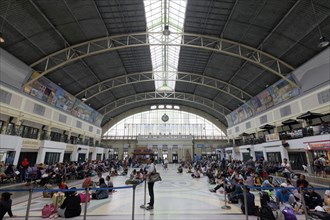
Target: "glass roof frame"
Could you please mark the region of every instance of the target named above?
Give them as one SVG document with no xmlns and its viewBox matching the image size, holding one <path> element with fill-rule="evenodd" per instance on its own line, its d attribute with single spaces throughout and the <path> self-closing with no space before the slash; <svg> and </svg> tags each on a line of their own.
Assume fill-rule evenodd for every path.
<svg viewBox="0 0 330 220">
<path fill-rule="evenodd" d="M 149 42 L 153 44 L 156 43 L 162 44 L 158 46 L 150 46 L 150 50 L 155 82 L 155 87 L 157 92 L 173 92 L 175 89 L 180 50 L 180 46 L 170 46 L 167 44 L 180 44 L 182 37 L 177 35 L 167 35 L 163 34 L 166 25 L 169 25 L 170 32 L 183 33 L 185 14 L 186 10 L 187 0 L 144 0 L 144 4 L 147 24 L 147 31 L 153 33 L 149 35 Z"/>
</svg>

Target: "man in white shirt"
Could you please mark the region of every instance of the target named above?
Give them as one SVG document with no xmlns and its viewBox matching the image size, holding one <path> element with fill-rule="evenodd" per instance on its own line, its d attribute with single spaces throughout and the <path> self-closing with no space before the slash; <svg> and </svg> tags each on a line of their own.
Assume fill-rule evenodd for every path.
<svg viewBox="0 0 330 220">
<path fill-rule="evenodd" d="M 149 178 L 152 173 L 156 172 L 156 170 L 154 162 L 154 158 L 149 158 L 147 162 L 148 166 L 147 172 L 146 177 L 147 175 L 148 190 L 150 198 L 150 203 L 149 201 L 147 208 L 146 206 L 146 210 L 152 210 L 154 205 L 154 189 L 153 191 L 154 186 L 154 182 L 151 182 Z"/>
<path fill-rule="evenodd" d="M 284 177 L 290 179 L 290 175 L 292 171 L 290 164 L 289 164 L 287 159 L 285 158 L 284 157 L 283 162 L 281 165 L 282 169 L 283 167 L 283 172 L 282 172 Z"/>
</svg>

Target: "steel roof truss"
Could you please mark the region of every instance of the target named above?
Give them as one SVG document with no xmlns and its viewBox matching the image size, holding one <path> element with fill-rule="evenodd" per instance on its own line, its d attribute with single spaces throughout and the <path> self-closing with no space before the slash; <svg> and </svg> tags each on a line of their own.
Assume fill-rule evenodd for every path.
<svg viewBox="0 0 330 220">
<path fill-rule="evenodd" d="M 148 33 L 139 33 L 106 37 L 92 40 L 68 47 L 62 50 L 49 55 L 32 64 L 31 67 L 34 67 L 39 64 L 45 63 L 44 68 L 39 76 L 26 83 L 29 84 L 35 81 L 42 76 L 72 62 L 82 58 L 120 49 L 144 46 L 149 46 L 151 45 L 148 41 L 148 35 L 161 34 L 159 33 L 146 32 Z M 260 50 L 254 48 L 240 43 L 214 37 L 201 35 L 182 33 L 170 33 L 182 37 L 181 44 L 174 44 L 163 42 L 155 43 L 154 45 L 183 46 L 213 51 L 222 53 L 231 56 L 246 60 L 286 80 L 295 87 L 299 87 L 296 83 L 287 79 L 281 72 L 281 65 L 293 70 L 294 68 L 277 58 Z M 58 58 L 62 62 L 57 64 L 52 64 L 48 62 L 50 58 Z M 267 62 L 271 60 L 276 63 L 275 67 Z M 255 53 L 256 57 L 251 58 L 249 55 Z M 73 56 L 67 56 L 69 52 Z"/>
</svg>

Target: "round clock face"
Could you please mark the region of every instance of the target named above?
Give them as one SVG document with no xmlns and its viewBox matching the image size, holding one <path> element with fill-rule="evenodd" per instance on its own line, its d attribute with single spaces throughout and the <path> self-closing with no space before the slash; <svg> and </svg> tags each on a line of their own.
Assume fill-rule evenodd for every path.
<svg viewBox="0 0 330 220">
<path fill-rule="evenodd" d="M 168 115 L 164 114 L 161 119 L 162 119 L 163 122 L 167 122 L 169 119 Z"/>
</svg>

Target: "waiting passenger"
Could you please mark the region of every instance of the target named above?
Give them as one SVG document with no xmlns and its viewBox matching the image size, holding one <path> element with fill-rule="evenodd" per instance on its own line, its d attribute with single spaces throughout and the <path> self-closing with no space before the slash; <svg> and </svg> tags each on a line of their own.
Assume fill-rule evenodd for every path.
<svg viewBox="0 0 330 220">
<path fill-rule="evenodd" d="M 200 178 L 201 174 L 200 176 L 200 172 L 198 168 L 195 168 L 194 173 L 190 175 L 194 178 Z"/>
<path fill-rule="evenodd" d="M 229 203 L 237 204 L 238 202 L 238 195 L 243 193 L 241 186 L 244 184 L 242 184 L 238 185 L 237 180 L 235 179 L 232 180 L 233 182 L 231 186 L 231 192 L 230 192 L 228 197 Z"/>
<path fill-rule="evenodd" d="M 263 182 L 261 186 L 262 187 L 275 188 L 272 182 L 273 181 L 273 177 L 271 176 L 267 176 L 269 177 L 265 180 Z M 271 189 L 266 189 L 271 191 L 273 190 Z"/>
<path fill-rule="evenodd" d="M 76 195 L 76 191 L 72 191 L 68 192 L 67 196 L 58 210 L 58 215 L 61 217 L 66 218 L 70 218 L 78 216 L 80 216 L 81 212 L 80 197 Z M 70 188 L 73 189 L 77 189 L 74 187 Z"/>
<path fill-rule="evenodd" d="M 261 187 L 263 181 L 261 177 L 257 174 L 254 174 L 254 186 L 259 187 Z M 259 188 L 258 190 L 260 190 Z"/>
<path fill-rule="evenodd" d="M 104 178 L 100 178 L 99 181 L 99 187 L 104 189 L 99 190 L 95 190 L 97 191 L 92 193 L 92 198 L 95 199 L 99 200 L 100 199 L 104 199 L 108 198 L 109 194 L 108 195 L 108 190 L 103 188 L 107 188 L 108 187 L 105 183 L 105 182 Z"/>
<path fill-rule="evenodd" d="M 291 205 L 295 203 L 296 202 L 294 196 L 285 188 L 287 188 L 287 184 L 286 183 L 282 183 L 281 185 L 281 189 L 278 189 L 276 192 L 276 202 L 277 206 L 279 206 L 281 202 L 281 204 L 289 204 Z"/>
<path fill-rule="evenodd" d="M 307 187 L 309 184 L 309 182 L 305 180 L 305 175 L 301 174 L 299 177 L 299 178 L 296 183 L 296 187 L 303 188 L 307 188 Z"/>
<path fill-rule="evenodd" d="M 106 178 L 106 184 L 108 188 L 113 188 L 114 186 L 112 180 L 111 182 L 111 177 L 109 174 Z M 111 193 L 116 191 L 114 189 L 111 189 L 107 190 Z"/>
<path fill-rule="evenodd" d="M 316 192 L 314 190 L 312 185 L 308 185 L 309 190 L 305 190 L 304 194 L 304 198 L 306 206 L 310 209 L 314 209 L 317 206 L 323 206 L 323 202 L 321 196 Z"/>
<path fill-rule="evenodd" d="M 246 195 L 247 205 L 247 209 L 248 215 L 254 215 L 255 209 L 255 198 L 254 194 L 250 193 L 250 189 L 246 187 Z M 241 205 L 241 209 L 243 213 L 244 214 L 245 214 L 245 210 L 244 195 L 243 193 L 242 193 L 237 196 L 239 198 Z"/>
<path fill-rule="evenodd" d="M 17 217 L 15 216 L 14 216 L 11 209 L 12 205 L 12 199 L 11 201 L 10 197 L 12 194 L 8 192 L 3 192 L 0 199 L 0 218 L 1 220 L 3 219 L 5 214 L 8 212 L 8 215 L 11 217 Z"/>
</svg>

